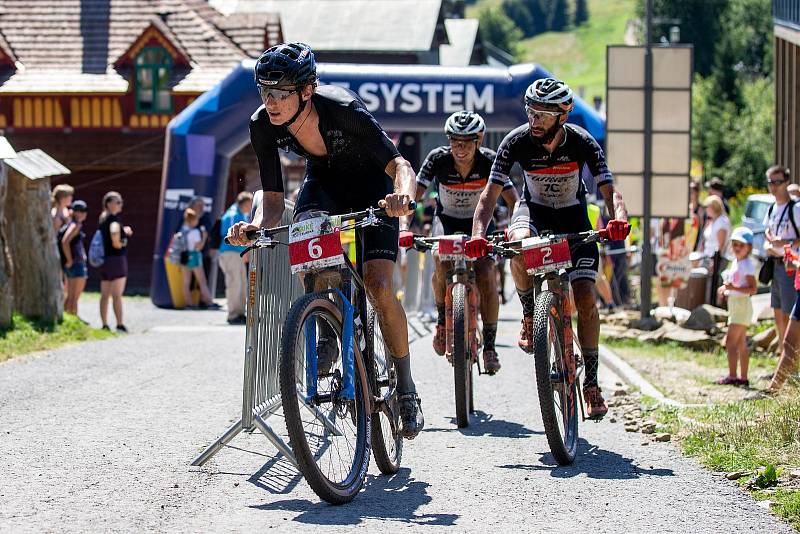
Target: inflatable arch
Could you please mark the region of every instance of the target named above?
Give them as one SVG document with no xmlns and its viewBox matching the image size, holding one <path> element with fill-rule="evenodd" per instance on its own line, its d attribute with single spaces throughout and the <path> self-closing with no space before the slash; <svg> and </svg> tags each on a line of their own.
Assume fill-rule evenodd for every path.
<svg viewBox="0 0 800 534">
<path fill-rule="evenodd" d="M 481 66 L 449 67 L 422 65 L 381 65 L 319 64 L 318 71 L 320 82 L 341 85 L 356 92 L 385 130 L 400 132 L 439 132 L 448 114 L 463 109 L 478 111 L 485 116 L 490 130 L 506 132 L 526 121 L 521 97 L 531 81 L 551 75 L 536 64 L 524 64 L 501 68 Z M 182 217 L 179 207 L 191 196 L 201 196 L 211 200 L 210 211 L 215 217 L 223 212 L 230 161 L 249 141 L 248 120 L 261 102 L 253 81 L 254 60 L 245 60 L 220 83 L 197 99 L 170 122 L 167 128 L 164 162 L 150 294 L 154 305 L 161 307 L 175 307 L 169 283 L 164 258 L 172 234 Z M 604 120 L 588 105 L 579 98 L 568 120 L 585 128 L 603 144 L 605 134 Z"/>
</svg>

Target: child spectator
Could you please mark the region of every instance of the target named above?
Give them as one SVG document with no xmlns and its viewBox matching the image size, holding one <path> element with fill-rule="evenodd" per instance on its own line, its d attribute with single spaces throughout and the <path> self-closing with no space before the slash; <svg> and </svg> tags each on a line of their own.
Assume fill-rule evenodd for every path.
<svg viewBox="0 0 800 534">
<path fill-rule="evenodd" d="M 753 232 L 746 227 L 736 227 L 731 237 L 731 246 L 734 256 L 732 266 L 723 273 L 723 283 L 716 292 L 720 298 L 727 297 L 729 317 L 726 344 L 729 371 L 728 375 L 717 380 L 716 384 L 725 385 L 749 386 L 748 374 L 749 356 L 747 345 L 747 329 L 751 323 L 753 312 L 751 297 L 757 290 L 755 266 L 750 256 L 752 250 Z M 740 370 L 737 377 L 737 362 Z"/>
<path fill-rule="evenodd" d="M 191 284 L 192 274 L 196 277 L 201 294 L 200 308 L 218 308 L 219 306 L 214 303 L 209 291 L 203 267 L 203 259 L 202 250 L 205 245 L 207 234 L 198 228 L 200 218 L 195 210 L 188 208 L 184 211 L 184 223 L 181 229 L 186 245 L 186 251 L 181 260 L 181 265 L 184 299 L 187 304 L 186 308 L 191 308 Z"/>
<path fill-rule="evenodd" d="M 58 234 L 60 238 L 59 245 L 61 254 L 63 270 L 66 278 L 66 290 L 64 306 L 65 311 L 74 315 L 78 315 L 78 300 L 85 286 L 88 273 L 86 251 L 84 245 L 85 233 L 83 229 L 83 224 L 87 216 L 87 204 L 81 200 L 76 200 L 71 203 L 72 220 L 66 224 L 63 231 Z"/>
<path fill-rule="evenodd" d="M 74 189 L 72 186 L 65 184 L 56 185 L 51 194 L 51 199 L 52 205 L 51 210 L 51 214 L 54 230 L 57 234 L 63 225 L 68 223 L 71 217 L 70 210 L 70 206 L 73 201 Z"/>
<path fill-rule="evenodd" d="M 222 240 L 219 247 L 219 264 L 224 274 L 225 280 L 225 294 L 227 302 L 228 316 L 226 321 L 230 324 L 245 324 L 245 303 L 247 288 L 246 258 L 239 256 L 246 247 L 238 247 L 226 244 Z M 241 192 L 234 203 L 227 209 L 221 219 L 219 231 L 221 237 L 226 236 L 230 227 L 241 221 L 249 222 L 249 216 L 252 206 L 252 194 L 248 192 Z"/>
</svg>

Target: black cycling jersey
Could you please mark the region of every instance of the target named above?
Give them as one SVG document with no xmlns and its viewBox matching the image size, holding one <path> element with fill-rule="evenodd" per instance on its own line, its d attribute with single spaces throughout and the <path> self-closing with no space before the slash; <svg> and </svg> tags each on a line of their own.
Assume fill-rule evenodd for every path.
<svg viewBox="0 0 800 534">
<path fill-rule="evenodd" d="M 530 135 L 530 127 L 527 123 L 512 131 L 506 136 L 498 149 L 491 173 L 491 181 L 499 185 L 504 185 L 507 181 L 510 170 L 515 162 L 520 164 L 524 172 L 523 196 L 526 202 L 558 209 L 578 205 L 586 193 L 581 177 L 581 172 L 585 165 L 594 178 L 598 187 L 613 182 L 612 176 L 606 164 L 603 151 L 595 139 L 584 129 L 572 124 L 565 124 L 563 128 L 565 136 L 561 144 L 551 153 L 544 148 L 541 143 Z"/>
<path fill-rule="evenodd" d="M 455 167 L 455 162 L 450 146 L 441 146 L 431 151 L 426 158 L 417 177 L 417 184 L 427 188 L 433 183 L 437 193 L 437 199 L 436 216 L 443 215 L 458 219 L 472 219 L 482 191 L 487 183 L 496 154 L 493 150 L 481 147 L 476 154 L 472 168 L 466 177 L 462 177 Z M 513 188 L 513 184 L 507 176 L 503 189 Z"/>
<path fill-rule="evenodd" d="M 331 85 L 319 86 L 310 101 L 319 115 L 319 128 L 328 154 L 320 157 L 309 154 L 290 133 L 287 127 L 272 125 L 263 104 L 252 116 L 250 122 L 250 132 L 251 142 L 258 159 L 263 191 L 284 192 L 278 148 L 286 149 L 306 158 L 306 172 L 318 179 L 336 180 L 336 187 L 345 193 L 359 190 L 362 181 L 367 181 L 386 178 L 385 169 L 389 162 L 400 154 L 398 150 L 355 93 L 347 89 Z"/>
</svg>

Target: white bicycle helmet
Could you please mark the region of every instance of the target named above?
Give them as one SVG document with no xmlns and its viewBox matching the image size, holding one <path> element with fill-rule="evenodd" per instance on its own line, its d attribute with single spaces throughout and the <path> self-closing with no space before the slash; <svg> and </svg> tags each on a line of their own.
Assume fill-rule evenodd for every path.
<svg viewBox="0 0 800 534">
<path fill-rule="evenodd" d="M 477 113 L 470 111 L 460 111 L 452 114 L 447 120 L 445 126 L 445 134 L 449 137 L 476 138 L 486 130 L 486 126 L 482 117 Z"/>
<path fill-rule="evenodd" d="M 569 112 L 572 111 L 574 104 L 574 96 L 573 92 L 565 82 L 552 78 L 544 78 L 534 81 L 527 89 L 525 95 L 525 102 L 526 106 L 538 105 L 551 108 L 555 111 Z"/>
</svg>

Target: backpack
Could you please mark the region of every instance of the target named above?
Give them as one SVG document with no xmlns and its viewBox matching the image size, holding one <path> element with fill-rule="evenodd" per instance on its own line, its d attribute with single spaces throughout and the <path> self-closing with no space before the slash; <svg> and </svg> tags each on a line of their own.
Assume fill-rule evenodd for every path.
<svg viewBox="0 0 800 534">
<path fill-rule="evenodd" d="M 221 224 L 221 218 L 217 218 L 209 232 L 208 240 L 207 245 L 209 249 L 219 249 L 222 243 Z"/>
<path fill-rule="evenodd" d="M 187 263 L 184 258 L 188 256 L 188 251 L 185 232 L 181 231 L 177 231 L 173 236 L 168 247 L 168 258 L 170 262 L 179 265 Z"/>
<path fill-rule="evenodd" d="M 97 229 L 94 234 L 90 243 L 88 254 L 88 261 L 91 266 L 95 268 L 99 268 L 104 264 L 105 258 L 104 240 L 100 229 Z"/>
<path fill-rule="evenodd" d="M 795 232 L 795 236 L 800 237 L 800 233 L 796 224 L 793 213 L 793 208 L 796 203 L 795 200 L 790 199 L 786 208 L 784 209 L 788 210 L 788 217 L 791 224 Z M 768 218 L 771 216 L 773 209 L 776 205 L 774 202 L 768 209 Z M 781 221 L 779 219 L 779 226 Z"/>
<path fill-rule="evenodd" d="M 66 265 L 66 259 L 62 245 L 63 238 L 66 234 L 69 223 L 61 225 L 56 235 L 56 240 L 57 248 L 60 260 L 60 263 L 62 267 Z"/>
</svg>

